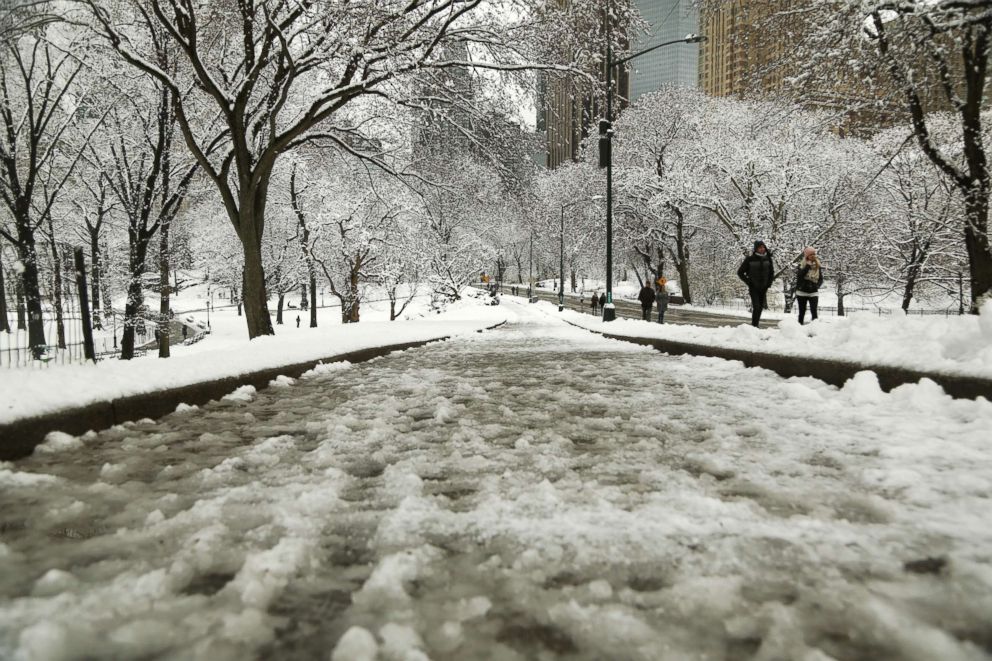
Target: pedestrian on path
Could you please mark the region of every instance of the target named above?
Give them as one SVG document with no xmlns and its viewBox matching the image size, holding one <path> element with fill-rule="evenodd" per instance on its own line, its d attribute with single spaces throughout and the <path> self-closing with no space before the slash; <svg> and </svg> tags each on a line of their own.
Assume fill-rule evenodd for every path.
<svg viewBox="0 0 992 661">
<path fill-rule="evenodd" d="M 664 318 L 669 302 L 669 293 L 667 289 L 667 279 L 660 277 L 657 282 L 657 290 L 655 295 L 658 311 L 658 323 L 663 324 L 664 322 Z"/>
<path fill-rule="evenodd" d="M 297 315 L 296 320 L 296 327 L 298 328 L 300 327 L 301 319 L 299 315 Z"/>
<path fill-rule="evenodd" d="M 745 258 L 737 272 L 740 279 L 747 285 L 752 305 L 752 326 L 759 327 L 762 310 L 767 309 L 767 292 L 771 286 L 774 276 L 774 268 L 771 253 L 763 241 L 757 240 L 754 244 L 753 253 Z"/>
<path fill-rule="evenodd" d="M 605 306 L 607 302 L 607 298 L 605 292 L 599 295 L 599 301 L 600 313 L 605 312 Z"/>
<path fill-rule="evenodd" d="M 186 325 L 184 323 L 182 326 L 182 336 L 184 343 L 187 339 L 188 333 L 188 329 Z"/>
<path fill-rule="evenodd" d="M 642 309 L 642 319 L 645 321 L 650 321 L 651 311 L 655 301 L 655 293 L 648 282 L 645 282 L 638 295 L 638 300 L 640 301 Z"/>
<path fill-rule="evenodd" d="M 598 311 L 599 301 L 599 296 L 598 292 L 594 292 L 591 298 L 591 302 L 592 314 L 596 315 Z"/>
<path fill-rule="evenodd" d="M 798 318 L 800 325 L 804 324 L 804 320 L 808 303 L 811 315 L 811 321 L 818 319 L 818 291 L 823 282 L 822 264 L 818 258 L 815 248 L 809 246 L 803 250 L 803 257 L 797 270 L 796 294 L 799 310 Z"/>
</svg>

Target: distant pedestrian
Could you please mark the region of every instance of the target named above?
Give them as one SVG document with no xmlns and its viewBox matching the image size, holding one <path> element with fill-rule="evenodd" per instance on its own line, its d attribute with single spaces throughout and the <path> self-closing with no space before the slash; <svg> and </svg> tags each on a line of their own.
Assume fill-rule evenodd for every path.
<svg viewBox="0 0 992 661">
<path fill-rule="evenodd" d="M 757 240 L 754 244 L 753 253 L 745 258 L 737 272 L 738 276 L 748 287 L 752 305 L 752 326 L 759 327 L 762 310 L 767 309 L 767 293 L 772 284 L 774 277 L 774 268 L 771 253 L 763 241 Z"/>
<path fill-rule="evenodd" d="M 803 324 L 808 303 L 811 315 L 811 320 L 816 320 L 818 316 L 818 291 L 823 282 L 823 273 L 821 264 L 814 247 L 806 247 L 803 252 L 803 258 L 797 269 L 796 296 L 799 308 L 798 321 Z"/>
<path fill-rule="evenodd" d="M 663 276 L 657 280 L 657 289 L 655 295 L 658 311 L 658 323 L 663 324 L 664 322 L 664 318 L 669 302 L 670 295 L 667 289 L 667 281 Z"/>
<path fill-rule="evenodd" d="M 607 297 L 605 293 L 600 294 L 599 298 L 599 302 L 600 312 L 601 313 L 605 312 L 605 306 L 607 302 Z"/>
<path fill-rule="evenodd" d="M 297 315 L 296 318 L 296 327 L 298 328 L 300 327 L 301 319 L 299 315 Z"/>
<path fill-rule="evenodd" d="M 599 298 L 598 292 L 594 292 L 591 298 L 591 302 L 592 314 L 594 315 L 598 314 Z"/>
<path fill-rule="evenodd" d="M 651 311 L 655 301 L 655 293 L 649 283 L 645 282 L 638 295 L 638 300 L 640 301 L 642 309 L 642 320 L 646 321 L 650 321 Z"/>
<path fill-rule="evenodd" d="M 182 335 L 183 341 L 186 341 L 188 334 L 188 329 L 186 325 L 182 325 Z"/>
</svg>

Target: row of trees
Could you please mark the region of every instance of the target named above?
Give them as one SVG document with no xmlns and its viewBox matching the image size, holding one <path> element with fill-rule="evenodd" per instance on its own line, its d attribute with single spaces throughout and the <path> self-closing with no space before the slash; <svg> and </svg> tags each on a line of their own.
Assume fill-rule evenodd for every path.
<svg viewBox="0 0 992 661">
<path fill-rule="evenodd" d="M 556 9 L 549 12 L 539 0 L 382 0 L 375 2 L 298 1 L 86 0 L 80 3 L 27 2 L 0 16 L 0 210 L 0 272 L 15 282 L 1 289 L 0 323 L 7 324 L 6 291 L 14 289 L 34 352 L 44 350 L 44 317 L 55 314 L 42 285 L 58 272 L 59 252 L 82 235 L 89 246 L 95 306 L 108 305 L 107 288 L 121 286 L 126 292 L 122 358 L 134 355 L 134 331 L 150 273 L 159 272 L 160 314 L 167 315 L 178 255 L 236 293 L 243 304 L 249 338 L 274 332 L 267 303 L 274 293 L 278 312 L 287 293 L 306 286 L 312 304 L 318 280 L 341 300 L 345 320 L 358 321 L 362 286 L 373 282 L 398 297 L 409 279 L 419 279 L 451 297 L 491 251 L 481 237 L 495 228 L 492 212 L 518 189 L 506 156 L 507 108 L 491 90 L 502 86 L 531 87 L 533 71 L 565 76 L 583 68 L 588 49 L 561 47 L 578 39 Z M 430 144 L 454 136 L 460 144 L 440 158 Z M 573 3 L 572 13 L 595 15 L 595 1 Z M 398 316 L 405 303 L 396 299 L 393 310 Z"/>
<path fill-rule="evenodd" d="M 877 295 L 899 292 L 906 310 L 915 296 L 958 291 L 960 271 L 967 271 L 968 257 L 961 236 L 965 222 L 963 202 L 950 180 L 910 143 L 906 129 L 895 128 L 879 132 L 870 140 L 838 137 L 830 117 L 782 103 L 709 98 L 694 89 L 668 88 L 646 97 L 625 112 L 616 125 L 615 154 L 616 237 L 620 252 L 638 278 L 651 282 L 662 273 L 677 281 L 686 300 L 704 303 L 732 298 L 741 293 L 735 270 L 755 239 L 765 240 L 778 254 L 777 267 L 786 300 L 792 298 L 792 267 L 805 245 L 820 247 L 842 306 L 844 296 L 853 292 Z M 603 176 L 591 159 L 544 174 L 541 184 L 548 208 L 543 217 L 555 227 L 541 233 L 544 259 L 556 264 L 559 249 L 556 205 L 563 206 L 604 188 Z M 601 210 L 592 202 L 568 211 L 569 263 L 598 274 L 602 270 Z M 955 134 L 949 117 L 932 118 L 933 139 L 947 145 Z"/>
</svg>

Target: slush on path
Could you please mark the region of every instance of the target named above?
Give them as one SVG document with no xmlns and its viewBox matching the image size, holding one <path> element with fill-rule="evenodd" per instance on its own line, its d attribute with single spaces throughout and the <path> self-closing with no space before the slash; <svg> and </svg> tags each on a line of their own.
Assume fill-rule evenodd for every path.
<svg viewBox="0 0 992 661">
<path fill-rule="evenodd" d="M 282 379 L 261 393 L 242 388 L 220 402 L 88 435 L 81 446 L 56 436 L 26 461 L 0 465 L 0 653 L 2 659 L 657 659 L 986 659 L 992 649 L 992 445 L 992 403 L 949 399 L 928 382 L 882 393 L 867 372 L 840 390 L 811 379 L 788 379 L 716 359 L 676 358 L 574 329 L 523 305 L 507 303 L 519 320 L 499 330 L 392 355 L 364 365 L 326 365 L 298 380 Z"/>
</svg>

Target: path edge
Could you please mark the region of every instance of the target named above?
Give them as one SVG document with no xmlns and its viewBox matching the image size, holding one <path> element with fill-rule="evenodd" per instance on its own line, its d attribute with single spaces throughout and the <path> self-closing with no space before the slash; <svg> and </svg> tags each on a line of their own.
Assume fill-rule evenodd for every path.
<svg viewBox="0 0 992 661">
<path fill-rule="evenodd" d="M 177 387 L 142 393 L 60 410 L 0 425 L 0 461 L 12 461 L 29 456 L 50 432 L 57 431 L 78 436 L 92 430 L 102 430 L 125 422 L 148 418 L 157 419 L 175 411 L 177 406 L 182 403 L 199 406 L 218 399 L 240 387 L 250 385 L 259 390 L 265 389 L 278 376 L 297 378 L 321 364 L 341 362 L 361 363 L 396 352 L 450 340 L 453 335 L 368 348 L 328 356 L 316 359 L 248 372 L 241 375 L 208 380 Z M 500 323 L 473 331 L 479 333 L 495 329 L 507 324 L 505 320 Z"/>
<path fill-rule="evenodd" d="M 947 394 L 955 398 L 974 399 L 982 397 L 992 402 L 992 379 L 917 370 L 893 366 L 856 363 L 842 360 L 796 356 L 708 345 L 656 338 L 648 338 L 619 335 L 595 330 L 564 320 L 571 325 L 607 338 L 652 347 L 659 351 L 673 355 L 689 355 L 705 357 L 712 357 L 741 362 L 747 367 L 760 367 L 774 372 L 783 377 L 813 377 L 840 388 L 859 371 L 871 371 L 875 373 L 882 389 L 888 391 L 901 385 L 918 383 L 923 378 L 930 379 L 942 387 Z"/>
</svg>

